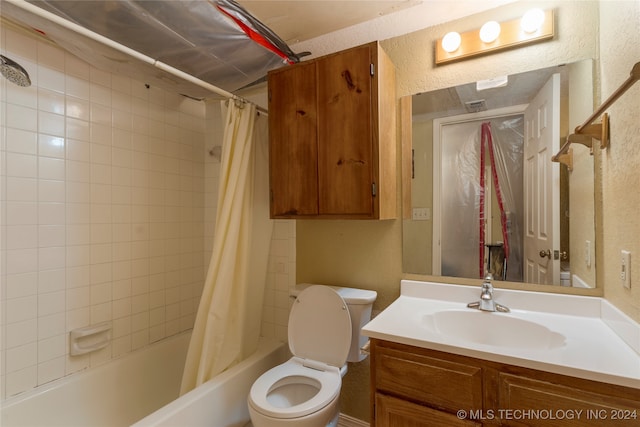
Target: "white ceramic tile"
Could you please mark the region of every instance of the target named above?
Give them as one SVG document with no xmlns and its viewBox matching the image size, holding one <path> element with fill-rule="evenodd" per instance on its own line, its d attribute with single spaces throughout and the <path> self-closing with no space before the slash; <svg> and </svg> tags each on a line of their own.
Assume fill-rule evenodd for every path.
<svg viewBox="0 0 640 427">
<path fill-rule="evenodd" d="M 113 130 L 120 130 L 131 131 L 133 127 L 131 111 L 131 105 L 130 98 L 116 93 L 114 95 L 113 102 L 119 104 L 114 106 L 112 117 L 113 125 L 115 129 Z"/>
<path fill-rule="evenodd" d="M 48 135 L 42 133 L 38 135 L 38 152 L 40 156 L 52 157 L 57 158 L 63 159 L 65 154 L 65 140 L 63 135 Z"/>
<path fill-rule="evenodd" d="M 6 396 L 12 396 L 36 387 L 37 383 L 37 371 L 35 366 L 29 366 L 27 368 L 17 371 L 7 373 L 6 378 Z"/>
<path fill-rule="evenodd" d="M 6 298 L 11 299 L 25 297 L 35 295 L 37 292 L 37 272 L 31 272 L 29 273 L 25 273 L 6 276 Z"/>
<path fill-rule="evenodd" d="M 88 182 L 80 182 L 66 181 L 66 191 L 65 195 L 68 208 L 70 204 L 76 206 L 81 205 L 86 207 L 90 206 L 91 198 L 91 184 Z M 81 222 L 83 221 L 73 220 L 69 218 L 68 222 L 72 223 L 75 222 Z M 91 221 L 88 218 L 87 221 Z M 79 171 L 73 171 L 76 172 L 81 172 Z"/>
<path fill-rule="evenodd" d="M 59 159 L 47 157 L 40 157 L 38 160 L 38 176 L 40 179 L 57 180 L 65 180 L 65 162 L 63 159 Z"/>
<path fill-rule="evenodd" d="M 91 207 L 91 224 L 111 224 L 113 221 L 113 215 L 112 213 L 113 205 L 104 203 L 94 203 L 90 205 Z M 102 237 L 104 243 L 106 238 L 107 237 Z M 105 233 L 110 231 L 105 229 L 104 228 Z M 104 233 L 103 236 L 107 236 Z"/>
<path fill-rule="evenodd" d="M 82 141 L 89 142 L 91 137 L 91 128 L 89 122 L 87 121 L 69 117 L 66 117 L 66 137 L 70 139 L 74 139 Z"/>
<path fill-rule="evenodd" d="M 102 86 L 105 90 L 112 87 L 111 78 L 111 73 L 104 71 L 94 67 L 90 67 L 90 80 L 92 84 L 96 84 Z"/>
<path fill-rule="evenodd" d="M 66 194 L 65 182 L 62 180 L 58 180 L 38 179 L 38 186 L 39 202 L 56 202 L 61 204 L 65 202 Z"/>
<path fill-rule="evenodd" d="M 29 320 L 37 317 L 37 297 L 34 295 L 12 299 L 7 301 L 6 314 L 6 320 L 7 324 Z"/>
<path fill-rule="evenodd" d="M 63 312 L 65 311 L 65 291 L 57 291 L 59 292 L 54 292 L 38 295 L 38 316 L 41 317 Z"/>
<path fill-rule="evenodd" d="M 112 333 L 114 338 L 117 338 L 129 335 L 131 334 L 131 316 L 127 316 L 122 318 L 114 318 L 112 325 Z"/>
<path fill-rule="evenodd" d="M 103 224 L 91 224 L 91 244 L 111 243 L 112 237 L 112 224 L 108 223 Z"/>
<path fill-rule="evenodd" d="M 66 221 L 65 220 L 65 212 L 66 208 L 64 203 L 38 203 L 38 223 L 41 225 L 64 225 Z"/>
<path fill-rule="evenodd" d="M 114 281 L 118 281 L 127 280 L 131 278 L 131 260 L 125 260 L 123 261 L 114 261 L 112 264 L 112 277 Z"/>
<path fill-rule="evenodd" d="M 17 249 L 6 251 L 7 274 L 18 274 L 37 271 L 38 259 L 37 257 L 38 253 L 37 249 Z"/>
<path fill-rule="evenodd" d="M 92 162 L 90 172 L 91 170 L 91 183 L 96 184 L 111 184 L 112 178 L 112 173 L 111 166 L 107 164 L 99 164 L 95 162 Z"/>
<path fill-rule="evenodd" d="M 92 121 L 97 122 L 104 123 L 108 122 L 101 120 L 97 120 L 97 117 L 94 117 L 93 108 L 97 106 L 110 107 L 111 105 L 111 90 L 107 87 L 92 82 L 90 86 L 90 100 L 92 104 Z M 109 114 L 109 119 L 108 123 L 111 124 L 111 118 Z"/>
<path fill-rule="evenodd" d="M 38 131 L 45 134 L 60 137 L 65 137 L 65 125 L 66 121 L 64 116 L 60 114 L 56 114 L 40 111 L 38 115 Z"/>
<path fill-rule="evenodd" d="M 36 90 L 32 87 L 23 87 L 15 85 L 6 85 L 6 100 L 8 103 L 30 108 L 38 109 L 38 95 Z"/>
<path fill-rule="evenodd" d="M 105 244 L 91 244 L 91 264 L 100 264 L 110 262 L 112 261 L 112 245 L 109 243 Z"/>
<path fill-rule="evenodd" d="M 99 184 L 91 184 L 91 204 L 111 204 L 111 185 Z"/>
<path fill-rule="evenodd" d="M 12 323 L 6 325 L 6 332 L 4 344 L 6 349 L 10 349 L 23 346 L 37 341 L 37 330 L 38 324 L 37 319 L 33 318 L 24 321 Z"/>
<path fill-rule="evenodd" d="M 38 230 L 36 225 L 9 225 L 6 229 L 6 246 L 8 250 L 19 249 L 36 248 L 38 245 Z"/>
<path fill-rule="evenodd" d="M 39 88 L 37 94 L 37 105 L 38 109 L 42 112 L 46 112 L 53 113 L 60 115 L 65 115 L 65 98 L 64 94 L 42 88 Z"/>
<path fill-rule="evenodd" d="M 38 272 L 38 294 L 64 290 L 66 287 L 66 270 L 63 268 L 55 270 L 44 270 Z"/>
<path fill-rule="evenodd" d="M 111 306 L 111 302 L 108 302 L 96 305 L 90 306 L 91 316 L 91 323 L 98 323 L 111 320 L 111 314 L 112 310 Z"/>
<path fill-rule="evenodd" d="M 90 265 L 90 245 L 78 245 L 76 246 L 66 246 L 66 264 L 67 268 L 72 267 L 79 267 L 86 266 Z"/>
<path fill-rule="evenodd" d="M 66 245 L 87 245 L 91 243 L 90 224 L 73 224 L 66 226 Z"/>
<path fill-rule="evenodd" d="M 7 163 L 6 168 L 6 175 L 9 177 L 24 177 L 37 178 L 37 156 L 28 154 L 12 153 L 10 152 L 5 154 Z"/>
<path fill-rule="evenodd" d="M 84 307 L 89 307 L 91 304 L 91 286 L 83 286 L 81 287 L 77 287 L 67 290 L 66 295 L 66 310 L 69 311 L 78 309 Z"/>
<path fill-rule="evenodd" d="M 65 76 L 63 72 L 42 66 L 38 65 L 38 87 L 44 88 L 62 93 L 64 93 L 65 87 Z"/>
<path fill-rule="evenodd" d="M 66 100 L 66 113 L 67 117 L 75 118 L 84 121 L 90 121 L 90 103 L 88 100 L 76 97 L 67 96 L 65 102 Z"/>
<path fill-rule="evenodd" d="M 63 312 L 45 316 L 39 317 L 38 322 L 38 328 L 37 335 L 39 340 L 49 338 L 57 335 L 66 334 L 65 326 L 66 314 Z"/>
<path fill-rule="evenodd" d="M 38 204 L 34 202 L 17 202 L 9 201 L 6 203 L 7 207 L 7 211 L 6 220 L 8 224 L 18 225 L 33 224 L 38 224 Z"/>
<path fill-rule="evenodd" d="M 42 363 L 46 361 L 54 359 L 61 356 L 64 356 L 66 352 L 65 334 L 60 334 L 47 338 L 38 341 L 38 363 Z"/>
<path fill-rule="evenodd" d="M 38 385 L 42 385 L 62 377 L 65 375 L 65 357 L 59 357 L 57 358 L 48 360 L 38 365 L 37 367 Z"/>
<path fill-rule="evenodd" d="M 90 71 L 91 67 L 89 64 L 70 53 L 65 51 L 65 72 L 70 75 L 75 76 L 88 82 L 90 78 Z"/>
<path fill-rule="evenodd" d="M 90 162 L 90 144 L 89 142 L 73 139 L 67 139 L 66 150 L 66 155 L 67 161 Z"/>
<path fill-rule="evenodd" d="M 78 77 L 67 75 L 66 78 L 66 86 L 67 102 L 69 102 L 69 96 L 74 98 L 74 102 L 78 101 L 82 101 L 84 107 L 86 101 L 87 111 L 82 115 L 86 114 L 88 120 L 89 113 L 88 109 L 90 97 L 90 83 L 86 80 Z M 74 118 L 78 116 L 71 114 Z M 67 108 L 67 114 L 69 114 L 69 110 Z"/>
<path fill-rule="evenodd" d="M 6 131 L 6 150 L 9 152 L 13 152 L 33 155 L 37 154 L 37 132 L 21 130 L 19 129 L 8 128 Z"/>
<path fill-rule="evenodd" d="M 114 301 L 117 300 L 128 298 L 131 296 L 131 279 L 120 280 L 114 281 L 113 286 L 113 297 Z"/>
<path fill-rule="evenodd" d="M 129 317 L 131 314 L 131 298 L 123 298 L 121 299 L 117 299 L 112 302 L 113 319 L 119 319 L 125 317 Z"/>
<path fill-rule="evenodd" d="M 37 110 L 33 108 L 29 108 L 12 104 L 6 104 L 6 124 L 7 128 L 13 128 L 27 131 L 36 132 L 38 131 L 38 114 Z"/>
<path fill-rule="evenodd" d="M 89 267 L 91 267 L 91 284 L 96 284 L 110 282 L 112 279 L 112 263 L 104 263 L 102 264 L 93 264 Z"/>
<path fill-rule="evenodd" d="M 97 144 L 92 144 L 91 149 L 91 163 L 96 164 L 111 165 L 112 151 L 112 147 L 107 145 Z"/>
<path fill-rule="evenodd" d="M 67 332 L 78 328 L 87 326 L 91 324 L 91 315 L 89 307 L 81 307 L 83 308 L 68 310 L 66 313 L 66 326 Z"/>
</svg>

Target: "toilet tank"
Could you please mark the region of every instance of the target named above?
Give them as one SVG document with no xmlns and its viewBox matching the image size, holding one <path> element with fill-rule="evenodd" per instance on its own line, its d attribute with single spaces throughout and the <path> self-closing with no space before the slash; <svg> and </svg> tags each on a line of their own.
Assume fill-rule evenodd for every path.
<svg viewBox="0 0 640 427">
<path fill-rule="evenodd" d="M 340 295 L 347 305 L 351 319 L 352 333 L 352 339 L 349 353 L 347 359 L 348 362 L 358 362 L 363 360 L 367 356 L 360 353 L 360 348 L 366 344 L 368 337 L 361 335 L 361 328 L 370 321 L 373 303 L 377 297 L 377 293 L 375 291 L 344 287 L 332 286 L 327 286 L 333 289 Z M 296 297 L 302 290 L 314 284 L 303 283 L 295 286 L 291 291 L 291 296 Z"/>
</svg>

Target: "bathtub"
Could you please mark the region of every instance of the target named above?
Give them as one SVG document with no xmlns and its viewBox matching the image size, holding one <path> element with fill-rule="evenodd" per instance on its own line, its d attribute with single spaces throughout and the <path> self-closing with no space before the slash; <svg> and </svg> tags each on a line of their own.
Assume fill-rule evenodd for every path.
<svg viewBox="0 0 640 427">
<path fill-rule="evenodd" d="M 182 373 L 190 336 L 190 331 L 169 338 L 96 367 L 65 377 L 3 401 L 0 407 L 0 427 L 26 426 L 33 427 L 64 426 L 101 427 L 123 427 L 128 426 L 178 397 Z"/>
<path fill-rule="evenodd" d="M 260 375 L 269 369 L 287 360 L 290 356 L 287 345 L 278 341 L 262 339 L 256 352 L 242 362 L 189 392 L 136 423 L 131 427 L 154 427 L 158 426 L 185 427 L 244 427 L 250 420 L 247 403 L 247 397 L 252 384 Z"/>
</svg>

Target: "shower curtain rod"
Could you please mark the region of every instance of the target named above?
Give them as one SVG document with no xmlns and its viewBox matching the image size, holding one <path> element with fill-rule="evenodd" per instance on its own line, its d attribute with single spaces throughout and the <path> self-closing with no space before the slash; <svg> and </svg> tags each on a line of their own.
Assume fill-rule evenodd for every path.
<svg viewBox="0 0 640 427">
<path fill-rule="evenodd" d="M 252 103 L 241 97 L 175 68 L 158 60 L 154 59 L 135 50 L 121 44 L 101 35 L 29 3 L 25 0 L 2 0 L 10 3 L 24 10 L 57 24 L 74 32 L 89 38 L 155 67 L 175 76 L 199 86 L 225 98 Z M 268 110 L 260 106 L 256 105 L 256 109 L 261 112 L 267 114 Z"/>
</svg>

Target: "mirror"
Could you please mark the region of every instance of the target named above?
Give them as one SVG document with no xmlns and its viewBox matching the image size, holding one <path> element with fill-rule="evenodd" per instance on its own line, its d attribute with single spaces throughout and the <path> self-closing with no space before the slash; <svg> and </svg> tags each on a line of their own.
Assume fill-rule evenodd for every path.
<svg viewBox="0 0 640 427">
<path fill-rule="evenodd" d="M 573 147 L 573 168 L 549 160 L 560 148 L 569 132 L 593 111 L 593 60 L 584 61 L 418 94 L 412 96 L 412 148 L 411 171 L 410 188 L 403 187 L 405 205 L 403 215 L 403 273 L 480 279 L 488 270 L 496 280 L 587 288 L 595 286 L 594 158 L 586 146 Z"/>
</svg>

